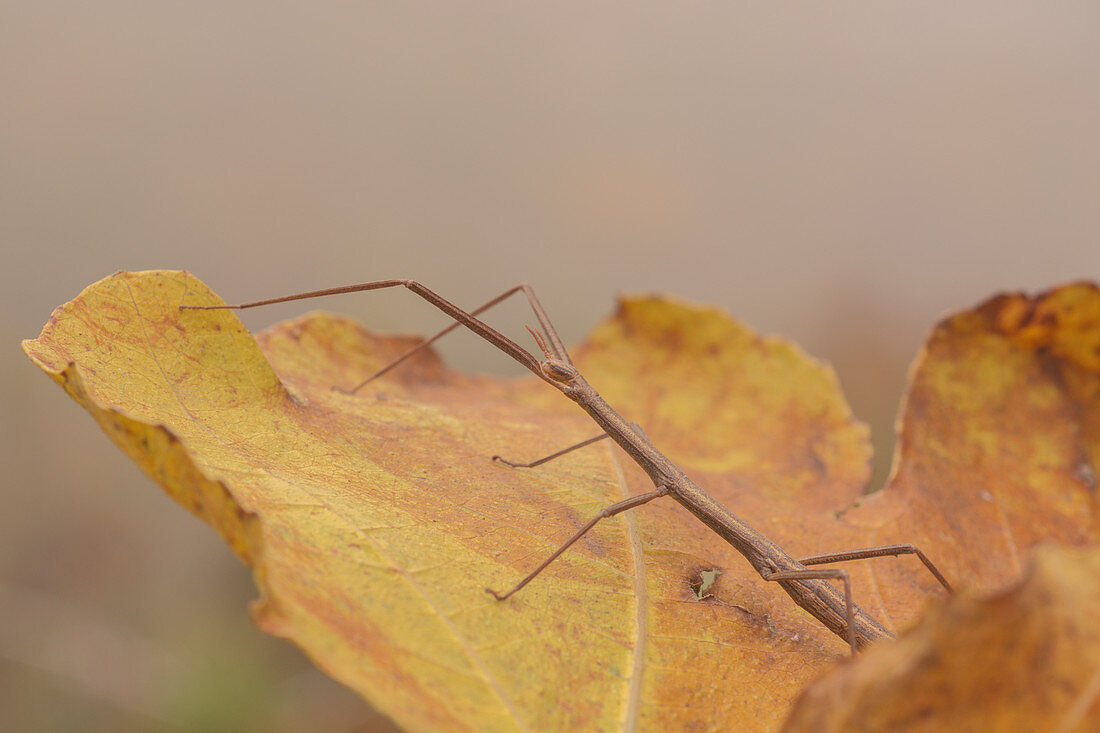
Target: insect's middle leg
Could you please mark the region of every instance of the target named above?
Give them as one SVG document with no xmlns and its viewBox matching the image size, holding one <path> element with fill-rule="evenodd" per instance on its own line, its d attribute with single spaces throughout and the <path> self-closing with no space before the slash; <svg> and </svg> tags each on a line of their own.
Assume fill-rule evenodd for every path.
<svg viewBox="0 0 1100 733">
<path fill-rule="evenodd" d="M 626 499 L 606 507 L 602 510 L 556 550 L 543 562 L 508 592 L 502 594 L 486 587 L 486 591 L 501 601 L 506 599 L 524 587 L 574 543 L 596 525 L 599 521 L 644 504 L 668 494 L 669 488 L 662 486 L 653 491 Z M 807 571 L 811 572 L 830 572 L 828 571 Z"/>
<path fill-rule="evenodd" d="M 576 450 L 610 437 L 607 433 L 590 438 L 557 451 L 541 458 L 528 462 L 520 462 L 507 459 L 499 455 L 492 455 L 491 460 L 502 463 L 513 468 L 532 468 L 543 464 Z M 631 422 L 629 424 L 634 431 L 645 437 L 645 433 L 637 423 Z"/>
<path fill-rule="evenodd" d="M 502 463 L 513 468 L 530 468 L 538 466 L 566 454 L 609 437 L 606 433 L 585 440 L 539 459 L 529 462 L 515 462 L 498 455 L 493 455 L 491 460 Z"/>
</svg>

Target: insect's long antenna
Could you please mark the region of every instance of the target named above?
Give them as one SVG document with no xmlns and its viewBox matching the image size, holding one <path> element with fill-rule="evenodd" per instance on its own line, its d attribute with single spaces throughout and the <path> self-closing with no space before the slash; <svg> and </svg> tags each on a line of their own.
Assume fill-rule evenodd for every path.
<svg viewBox="0 0 1100 733">
<path fill-rule="evenodd" d="M 512 287 L 469 312 L 473 316 L 477 316 L 519 292 L 524 294 L 549 340 L 549 345 L 558 360 L 571 363 L 568 353 L 549 318 L 529 284 L 522 283 Z M 367 377 L 350 389 L 334 387 L 337 391 L 353 394 L 369 383 L 385 374 L 447 334 L 464 325 L 461 321 L 455 321 L 435 334 L 417 344 L 383 367 Z"/>
<path fill-rule="evenodd" d="M 544 355 L 548 359 L 554 356 L 551 352 L 542 334 L 529 326 L 525 326 L 527 330 L 534 338 L 537 344 Z"/>
<path fill-rule="evenodd" d="M 228 309 L 237 310 L 290 301 L 339 294 L 383 289 L 395 287 L 405 287 L 507 354 L 545 381 L 553 383 L 541 370 L 538 360 L 528 351 L 484 322 L 440 296 L 417 281 L 404 279 L 391 279 L 365 283 L 231 305 L 181 305 L 179 310 L 205 310 Z"/>
</svg>

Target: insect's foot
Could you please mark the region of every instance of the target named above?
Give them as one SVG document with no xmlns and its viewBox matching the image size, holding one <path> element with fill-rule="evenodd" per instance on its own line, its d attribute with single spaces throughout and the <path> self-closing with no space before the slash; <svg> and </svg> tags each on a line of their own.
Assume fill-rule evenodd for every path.
<svg viewBox="0 0 1100 733">
<path fill-rule="evenodd" d="M 375 373 L 358 384 L 354 388 L 347 389 L 337 386 L 332 387 L 332 390 L 341 392 L 342 394 L 353 395 L 366 386 L 385 373 L 399 362 L 394 362 L 394 363 Z"/>
<path fill-rule="evenodd" d="M 496 600 L 500 601 L 505 599 L 508 594 L 500 594 L 496 591 L 490 588 L 485 588 L 485 591 L 493 596 Z"/>
<path fill-rule="evenodd" d="M 373 376 L 349 389 L 338 386 L 331 387 L 331 390 L 339 392 L 348 395 L 356 395 L 361 389 L 374 380 Z"/>
<path fill-rule="evenodd" d="M 499 455 L 493 455 L 490 459 L 494 462 L 499 462 L 511 467 L 515 467 L 518 465 L 506 459 Z"/>
</svg>

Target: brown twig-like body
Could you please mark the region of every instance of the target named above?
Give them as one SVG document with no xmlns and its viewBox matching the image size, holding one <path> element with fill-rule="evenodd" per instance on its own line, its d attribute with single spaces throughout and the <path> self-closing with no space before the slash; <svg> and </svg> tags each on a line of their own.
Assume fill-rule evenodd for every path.
<svg viewBox="0 0 1100 733">
<path fill-rule="evenodd" d="M 489 590 L 500 601 L 518 591 L 600 520 L 664 496 L 670 496 L 739 551 L 764 580 L 778 582 L 794 602 L 848 643 L 853 651 L 893 634 L 852 601 L 848 572 L 841 569 L 813 569 L 807 566 L 888 555 L 916 554 L 949 592 L 951 586 L 925 555 L 912 545 L 892 545 L 795 559 L 700 488 L 652 444 L 638 425 L 626 421 L 602 399 L 575 367 L 550 320 L 528 284 L 518 285 L 471 312 L 464 311 L 414 280 L 384 280 L 234 305 L 216 306 L 180 306 L 184 309 L 248 308 L 292 300 L 404 286 L 457 321 L 363 381 L 353 392 L 461 324 L 503 351 L 579 405 L 601 427 L 605 434 L 526 465 L 505 461 L 512 466 L 534 466 L 606 436 L 617 442 L 650 477 L 655 487 L 654 491 L 621 501 L 603 510 L 509 592 L 502 594 Z M 542 361 L 475 316 L 521 290 L 527 296 L 542 331 L 531 331 L 546 357 Z M 841 580 L 845 589 L 841 591 L 830 580 Z"/>
</svg>

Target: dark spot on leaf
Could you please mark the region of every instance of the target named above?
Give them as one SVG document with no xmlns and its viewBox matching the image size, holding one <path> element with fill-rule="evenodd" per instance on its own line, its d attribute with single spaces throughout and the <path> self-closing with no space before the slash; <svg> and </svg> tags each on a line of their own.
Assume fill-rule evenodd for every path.
<svg viewBox="0 0 1100 733">
<path fill-rule="evenodd" d="M 750 625 L 766 629 L 769 635 L 773 634 L 775 630 L 771 622 L 769 614 L 764 613 L 756 613 L 741 605 L 733 603 L 730 607 L 734 609 L 741 614 L 746 622 Z"/>
<path fill-rule="evenodd" d="M 723 572 L 719 569 L 713 568 L 698 571 L 694 578 L 689 581 L 689 585 L 696 601 L 702 601 L 715 598 L 710 591 L 717 578 Z"/>
<path fill-rule="evenodd" d="M 1083 459 L 1078 462 L 1075 473 L 1077 478 L 1091 491 L 1097 487 L 1097 477 L 1095 471 L 1090 463 Z"/>
</svg>

